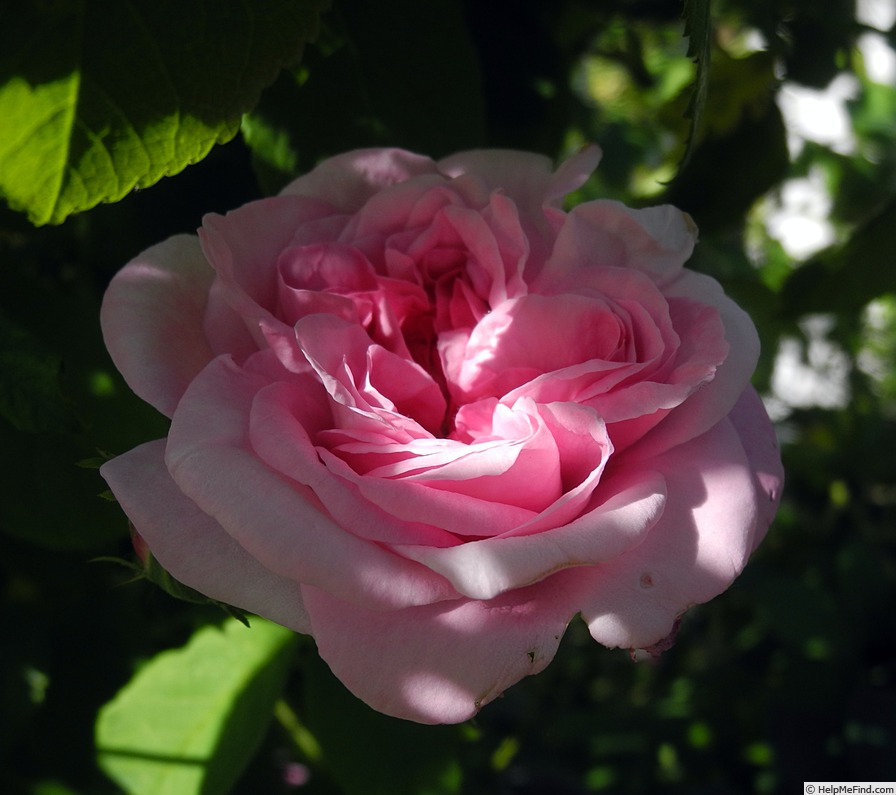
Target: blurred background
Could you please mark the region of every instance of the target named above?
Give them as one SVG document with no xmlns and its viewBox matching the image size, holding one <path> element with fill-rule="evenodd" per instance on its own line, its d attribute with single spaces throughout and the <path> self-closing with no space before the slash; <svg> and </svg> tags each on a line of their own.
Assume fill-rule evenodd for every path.
<svg viewBox="0 0 896 795">
<path fill-rule="evenodd" d="M 671 201 L 691 214 L 702 232 L 691 267 L 715 276 L 756 321 L 764 347 L 755 382 L 776 422 L 788 477 L 779 517 L 745 573 L 726 594 L 686 615 L 676 645 L 655 661 L 633 663 L 625 651 L 599 648 L 574 621 L 549 669 L 511 689 L 467 725 L 430 728 L 384 718 L 349 697 L 316 658 L 312 641 L 298 640 L 272 720 L 264 719 L 232 780 L 236 793 L 450 793 L 506 795 L 662 792 L 724 794 L 802 792 L 802 781 L 896 781 L 896 94 L 896 1 L 885 0 L 717 0 L 710 5 L 711 30 L 698 29 L 703 2 L 668 0 L 397 0 L 387 3 L 333 0 L 299 65 L 281 72 L 241 121 L 237 135 L 179 174 L 53 225 L 34 227 L 22 213 L 0 210 L 0 485 L 0 791 L 38 795 L 115 793 L 125 786 L 98 763 L 94 736 L 98 713 L 147 663 L 225 617 L 216 607 L 179 602 L 110 557 L 134 562 L 126 521 L 96 471 L 98 461 L 165 434 L 165 420 L 129 393 L 105 354 L 98 328 L 99 299 L 111 275 L 140 250 L 174 233 L 195 231 L 205 212 L 222 212 L 274 191 L 322 157 L 360 146 L 397 145 L 435 156 L 480 146 L 523 148 L 561 159 L 588 141 L 600 143 L 605 159 L 574 201 L 610 196 L 637 206 Z M 699 76 L 684 33 L 686 24 L 712 65 Z M 37 22 L 66 3 L 40 2 L 26 13 Z M 187 792 L 149 783 L 128 792 Z M 219 792 L 207 782 L 188 792 Z M 692 131 L 688 103 L 700 121 Z M 693 104 L 694 85 L 706 92 Z"/>
</svg>

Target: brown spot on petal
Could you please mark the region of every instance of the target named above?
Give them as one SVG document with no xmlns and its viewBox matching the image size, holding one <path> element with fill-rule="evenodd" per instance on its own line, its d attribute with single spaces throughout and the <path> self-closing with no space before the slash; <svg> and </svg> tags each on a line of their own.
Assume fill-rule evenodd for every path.
<svg viewBox="0 0 896 795">
<path fill-rule="evenodd" d="M 646 589 L 654 587 L 654 581 L 652 575 L 646 572 L 641 575 L 640 582 L 640 586 Z"/>
</svg>

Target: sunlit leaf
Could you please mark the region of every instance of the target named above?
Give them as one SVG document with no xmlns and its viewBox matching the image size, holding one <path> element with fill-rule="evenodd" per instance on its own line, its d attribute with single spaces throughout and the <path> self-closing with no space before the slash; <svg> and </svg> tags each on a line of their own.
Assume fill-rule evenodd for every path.
<svg viewBox="0 0 896 795">
<path fill-rule="evenodd" d="M 64 0 L 54 3 L 18 4 L 16 14 L 6 15 L 0 29 L 0 192 L 13 208 L 26 211 L 34 224 L 59 223 L 71 214 L 91 208 L 100 202 L 117 201 L 135 188 L 146 187 L 202 159 L 215 144 L 231 139 L 239 129 L 240 115 L 251 108 L 280 69 L 299 60 L 304 43 L 316 34 L 318 15 L 326 0 L 276 0 L 253 4 L 232 0 L 180 3 L 169 0 Z"/>
<path fill-rule="evenodd" d="M 210 626 L 199 630 L 185 647 L 157 655 L 100 711 L 96 726 L 96 745 L 101 768 L 126 792 L 136 795 L 160 795 L 164 793 L 221 795 L 229 790 L 261 741 L 283 683 L 296 641 L 294 633 L 270 622 L 253 618 L 251 630 L 231 619 L 220 627 Z"/>
</svg>

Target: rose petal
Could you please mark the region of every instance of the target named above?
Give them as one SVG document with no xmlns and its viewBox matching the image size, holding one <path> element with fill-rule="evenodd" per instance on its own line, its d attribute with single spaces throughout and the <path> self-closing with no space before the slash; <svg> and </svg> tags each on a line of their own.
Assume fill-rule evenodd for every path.
<svg viewBox="0 0 896 795">
<path fill-rule="evenodd" d="M 295 341 L 291 326 L 276 316 L 278 308 L 278 260 L 282 251 L 290 246 L 298 228 L 334 214 L 332 206 L 319 200 L 289 196 L 251 202 L 222 216 L 215 214 L 205 215 L 199 234 L 202 249 L 218 275 L 209 292 L 205 321 L 205 330 L 216 354 L 228 353 L 241 362 L 257 350 L 271 346 L 275 348 L 287 366 L 295 359 Z"/>
<path fill-rule="evenodd" d="M 277 297 L 278 317 L 286 323 L 292 325 L 300 318 L 316 312 L 324 312 L 346 316 L 341 304 L 347 304 L 354 308 L 350 296 L 357 293 L 369 293 L 377 290 L 377 281 L 371 266 L 355 248 L 333 243 L 322 243 L 317 245 L 295 246 L 286 249 L 278 258 L 277 268 L 278 282 Z M 351 319 L 357 319 L 356 308 Z"/>
<path fill-rule="evenodd" d="M 471 175 L 482 181 L 490 192 L 500 191 L 511 199 L 517 207 L 521 226 L 527 237 L 529 248 L 525 272 L 525 281 L 530 282 L 550 253 L 556 229 L 562 225 L 565 214 L 559 208 L 565 195 L 583 185 L 600 160 L 601 152 L 597 146 L 586 146 L 554 170 L 550 159 L 533 153 L 503 150 L 477 150 L 459 153 L 439 161 L 439 168 L 444 173 L 459 179 L 462 175 Z"/>
<path fill-rule="evenodd" d="M 781 497 L 784 481 L 784 472 L 779 448 L 773 426 L 761 400 L 755 389 L 748 387 L 742 394 L 729 417 L 742 442 L 756 480 L 758 493 L 768 498 L 759 500 L 759 513 L 753 544 L 754 550 L 764 537 L 776 513 Z"/>
<path fill-rule="evenodd" d="M 454 448 L 435 466 L 401 475 L 403 480 L 421 482 L 430 487 L 489 501 L 515 505 L 529 510 L 541 511 L 562 495 L 559 452 L 555 441 L 539 416 L 533 401 L 524 398 L 512 407 L 497 405 L 493 419 L 493 439 L 466 445 L 454 442 Z"/>
<path fill-rule="evenodd" d="M 445 209 L 453 205 L 464 206 L 469 198 L 473 198 L 472 206 L 480 207 L 487 201 L 488 195 L 481 189 L 471 197 L 465 197 L 464 192 L 476 187 L 448 182 L 443 175 L 434 173 L 422 175 L 383 190 L 371 197 L 353 218 L 342 234 L 343 241 L 358 246 L 378 268 L 378 273 L 419 283 L 426 276 L 417 269 L 414 255 L 434 248 L 449 247 L 457 240 L 457 235 L 444 216 Z M 388 267 L 388 251 L 405 251 L 411 246 L 411 259 L 403 268 L 395 269 Z"/>
<path fill-rule="evenodd" d="M 599 200 L 577 205 L 567 216 L 558 233 L 550 258 L 529 288 L 535 292 L 555 292 L 573 291 L 588 283 L 588 270 L 597 267 L 616 267 L 636 269 L 646 273 L 661 287 L 676 277 L 692 254 L 697 237 L 697 230 L 690 217 L 674 207 L 666 205 L 634 210 L 616 201 Z"/>
<path fill-rule="evenodd" d="M 461 594 L 474 599 L 490 600 L 503 593 L 535 583 L 562 569 L 600 564 L 614 559 L 641 542 L 662 513 L 665 500 L 665 488 L 661 477 L 647 471 L 636 483 L 610 484 L 606 490 L 612 495 L 602 504 L 569 524 L 526 535 L 504 535 L 442 549 L 422 547 L 398 549 L 404 554 L 446 577 Z"/>
<path fill-rule="evenodd" d="M 164 464 L 165 439 L 144 444 L 104 464 L 100 470 L 125 512 L 160 564 L 177 579 L 209 597 L 262 616 L 302 633 L 311 631 L 299 584 L 280 577 L 265 568 L 220 527 L 217 522 L 202 511 L 177 488 Z"/>
<path fill-rule="evenodd" d="M 106 291 L 101 310 L 100 318 L 105 343 L 116 367 L 136 394 L 169 417 L 192 379 L 214 356 L 203 330 L 203 317 L 208 291 L 214 275 L 194 236 L 180 235 L 147 249 L 116 274 Z"/>
<path fill-rule="evenodd" d="M 308 434 L 314 434 L 321 423 L 320 408 L 314 394 L 314 384 L 280 382 L 268 385 L 258 392 L 252 403 L 250 429 L 252 448 L 264 462 L 286 477 L 311 489 L 332 517 L 346 530 L 360 537 L 382 543 L 411 543 L 444 546 L 457 543 L 455 537 L 443 530 L 415 521 L 402 521 L 382 510 L 361 496 L 354 486 L 322 463 Z"/>
<path fill-rule="evenodd" d="M 730 413 L 750 380 L 759 357 L 759 341 L 757 332 L 749 316 L 726 295 L 719 284 L 710 277 L 686 270 L 664 290 L 670 298 L 682 298 L 716 308 L 723 324 L 728 353 L 724 361 L 716 367 L 714 377 L 671 412 L 629 452 L 633 457 L 649 458 L 706 432 Z"/>
<path fill-rule="evenodd" d="M 592 143 L 584 146 L 560 164 L 550 179 L 546 196 L 548 205 L 560 207 L 566 196 L 584 185 L 598 166 L 603 154 L 601 148 L 597 145 Z"/>
<path fill-rule="evenodd" d="M 628 335 L 619 318 L 605 302 L 589 296 L 572 295 L 556 296 L 528 295 L 499 304 L 474 328 L 461 355 L 456 351 L 447 349 L 443 367 L 449 386 L 456 401 L 461 404 L 491 395 L 500 396 L 537 378 L 564 368 L 594 359 L 620 361 L 620 345 Z"/>
<path fill-rule="evenodd" d="M 385 434 L 341 442 L 338 446 L 329 445 L 329 449 L 374 483 L 386 479 L 422 483 L 428 487 L 491 502 L 514 505 L 530 510 L 540 510 L 554 502 L 562 493 L 561 470 L 557 445 L 531 400 L 522 399 L 514 407 L 495 404 L 490 437 L 467 444 L 440 438 L 418 438 L 393 442 Z M 320 435 L 329 442 L 332 434 Z M 356 459 L 363 462 L 362 467 L 355 464 Z M 346 436 L 334 431 L 335 436 Z"/>
<path fill-rule="evenodd" d="M 457 723 L 471 718 L 480 708 L 527 675 L 538 673 L 552 660 L 573 610 L 560 581 L 552 578 L 531 588 L 517 590 L 487 602 L 459 600 L 397 611 L 372 611 L 339 600 L 319 588 L 302 588 L 318 650 L 335 675 L 357 696 L 382 713 L 423 723 Z"/>
<path fill-rule="evenodd" d="M 378 149 L 372 148 L 352 151 L 322 161 L 315 169 L 291 182 L 281 191 L 281 195 L 302 195 L 326 201 L 343 212 L 352 212 L 357 210 L 368 200 L 383 189 L 421 175 L 437 173 L 437 167 L 430 158 L 398 149 Z"/>
<path fill-rule="evenodd" d="M 374 478 L 360 475 L 339 458 L 325 450 L 320 450 L 319 454 L 331 471 L 353 484 L 366 499 L 401 522 L 418 522 L 440 528 L 459 536 L 489 536 L 501 533 L 524 524 L 538 514 L 519 506 L 486 500 L 460 493 L 435 489 L 426 484 L 409 481 Z"/>
<path fill-rule="evenodd" d="M 490 190 L 501 190 L 526 211 L 540 210 L 543 204 L 552 204 L 582 185 L 597 166 L 601 156 L 601 150 L 596 146 L 587 146 L 566 161 L 555 171 L 552 161 L 545 156 L 526 152 L 500 149 L 474 150 L 458 153 L 437 162 L 440 172 L 455 177 L 465 174 L 472 174 L 485 181 Z"/>
<path fill-rule="evenodd" d="M 665 476 L 667 497 L 664 511 L 643 542 L 626 553 L 595 568 L 571 570 L 569 577 L 578 578 L 582 596 L 579 606 L 595 640 L 609 647 L 646 648 L 668 636 L 680 615 L 692 605 L 708 601 L 726 589 L 743 568 L 754 546 L 753 541 L 758 518 L 756 489 L 750 465 L 733 426 L 726 418 L 706 433 L 655 458 L 633 465 L 634 473 L 647 466 Z M 624 473 L 625 463 L 618 462 Z"/>
<path fill-rule="evenodd" d="M 375 344 L 362 328 L 332 315 L 311 315 L 297 321 L 294 332 L 301 352 L 332 396 L 335 415 L 334 427 L 339 429 L 368 428 L 390 426 L 408 436 L 426 436 L 441 429 L 446 411 L 445 399 L 433 378 L 417 363 L 399 356 Z"/>
<path fill-rule="evenodd" d="M 501 194 L 494 194 L 490 199 L 488 208 L 480 209 L 450 207 L 445 210 L 445 216 L 451 223 L 465 249 L 465 262 L 464 281 L 469 280 L 476 294 L 493 308 L 509 298 L 525 294 L 526 288 L 522 280 L 522 273 L 529 254 L 529 245 L 520 223 L 515 204 Z"/>
<path fill-rule="evenodd" d="M 653 372 L 647 367 L 641 375 L 641 380 L 630 379 L 630 384 L 604 393 L 594 394 L 589 390 L 582 390 L 579 400 L 593 408 L 612 425 L 611 434 L 616 449 L 620 452 L 646 436 L 670 414 L 677 410 L 687 413 L 694 411 L 694 418 L 703 421 L 686 433 L 696 436 L 705 429 L 710 417 L 700 417 L 688 403 L 706 389 L 721 396 L 722 390 L 711 387 L 731 349 L 725 338 L 725 328 L 715 308 L 682 299 L 669 299 L 670 312 L 679 343 L 663 366 Z M 649 436 L 644 446 L 650 447 L 653 437 Z"/>
</svg>

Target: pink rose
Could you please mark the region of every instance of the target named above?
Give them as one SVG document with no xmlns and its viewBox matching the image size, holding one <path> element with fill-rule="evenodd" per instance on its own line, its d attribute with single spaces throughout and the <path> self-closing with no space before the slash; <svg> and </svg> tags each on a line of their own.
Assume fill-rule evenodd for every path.
<svg viewBox="0 0 896 795">
<path fill-rule="evenodd" d="M 570 619 L 580 612 L 595 639 L 609 647 L 660 649 L 667 645 L 683 611 L 726 590 L 765 533 L 776 509 L 783 475 L 770 421 L 749 382 L 759 352 L 755 327 L 712 278 L 684 269 L 697 234 L 689 217 L 669 206 L 635 211 L 613 201 L 591 201 L 564 213 L 561 199 L 584 182 L 600 157 L 592 146 L 553 171 L 547 158 L 511 151 L 468 151 L 437 162 L 400 150 L 361 150 L 330 159 L 274 196 L 204 220 L 198 236 L 176 236 L 143 252 L 115 277 L 105 297 L 101 322 L 112 358 L 136 393 L 172 419 L 168 438 L 142 445 L 104 465 L 102 473 L 155 558 L 178 579 L 203 593 L 312 635 L 332 671 L 359 697 L 382 712 L 427 723 L 464 721 L 514 682 L 547 666 Z"/>
</svg>

